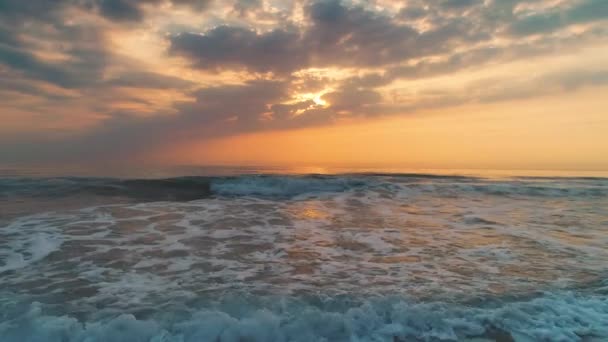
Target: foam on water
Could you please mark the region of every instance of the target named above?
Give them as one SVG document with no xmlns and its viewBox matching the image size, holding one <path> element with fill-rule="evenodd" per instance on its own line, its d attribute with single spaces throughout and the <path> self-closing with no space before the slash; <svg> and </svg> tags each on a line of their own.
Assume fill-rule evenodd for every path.
<svg viewBox="0 0 608 342">
<path fill-rule="evenodd" d="M 33 217 L 24 222 L 18 220 L 0 230 L 0 273 L 7 271 L 20 269 L 43 259 L 54 251 L 58 250 L 61 245 L 62 241 L 57 228 L 50 225 L 46 225 L 43 220 L 37 217 Z"/>
<path fill-rule="evenodd" d="M 109 194 L 108 185 L 130 199 L 122 203 L 109 196 L 106 205 L 87 206 L 89 197 L 77 190 L 80 206 L 6 219 L 0 228 L 0 341 L 195 341 L 204 340 L 351 341 L 448 340 L 505 335 L 519 341 L 549 340 L 562 341 L 608 338 L 608 312 L 604 287 L 608 262 L 608 182 L 602 179 L 550 180 L 543 179 L 487 180 L 473 178 L 378 175 L 352 175 L 344 176 L 253 176 L 144 181 L 103 180 L 105 186 L 85 187 L 97 196 Z M 36 187 L 25 194 L 15 185 L 3 196 L 28 203 Z M 171 190 L 175 200 L 148 201 L 166 198 L 164 190 Z M 79 188 L 75 180 L 68 182 L 70 189 Z"/>
<path fill-rule="evenodd" d="M 165 313 L 139 318 L 132 314 L 122 314 L 91 321 L 83 321 L 71 316 L 47 314 L 42 304 L 36 303 L 20 308 L 12 307 L 11 318 L 0 324 L 0 338 L 4 341 L 133 341 L 215 341 L 226 342 L 249 341 L 452 341 L 460 340 L 491 341 L 593 341 L 608 336 L 608 301 L 605 296 L 591 295 L 582 296 L 567 292 L 545 294 L 528 300 L 494 303 L 478 307 L 435 302 L 425 303 L 413 303 L 395 298 L 378 298 L 367 301 L 320 301 L 313 304 L 299 300 L 275 298 L 257 299 L 253 302 L 241 301 L 216 303 L 205 309 L 191 309 L 175 315 Z"/>
</svg>

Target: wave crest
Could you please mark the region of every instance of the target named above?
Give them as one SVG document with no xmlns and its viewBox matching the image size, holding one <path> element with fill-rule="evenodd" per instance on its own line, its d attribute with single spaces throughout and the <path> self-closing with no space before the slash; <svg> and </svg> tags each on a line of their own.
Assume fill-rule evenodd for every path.
<svg viewBox="0 0 608 342">
<path fill-rule="evenodd" d="M 242 305 L 229 308 L 204 309 L 181 317 L 168 316 L 138 319 L 132 314 L 121 314 L 108 318 L 84 323 L 73 317 L 46 315 L 40 303 L 34 303 L 17 318 L 0 323 L 0 338 L 4 341 L 151 341 L 159 342 L 186 341 L 354 341 L 455 341 L 463 339 L 480 338 L 508 341 L 536 341 L 540 340 L 571 341 L 608 337 L 608 300 L 602 296 L 578 296 L 571 293 L 549 294 L 528 300 L 484 307 L 474 307 L 443 303 L 409 303 L 405 301 L 386 298 L 343 308 L 320 307 L 299 301 L 275 300 L 273 305 L 259 307 Z"/>
<path fill-rule="evenodd" d="M 124 197 L 142 201 L 186 201 L 206 198 L 212 196 L 249 196 L 286 198 L 307 194 L 338 193 L 356 190 L 384 191 L 390 194 L 412 194 L 421 193 L 452 197 L 464 194 L 476 194 L 494 196 L 555 197 L 608 197 L 608 179 L 554 179 L 550 181 L 543 179 L 509 179 L 493 180 L 465 177 L 453 177 L 416 175 L 350 174 L 352 175 L 246 175 L 227 177 L 182 177 L 163 179 L 131 179 L 127 180 L 95 178 L 49 178 L 39 179 L 17 178 L 0 178 L 0 198 L 17 196 L 38 197 L 55 197 L 81 195 Z"/>
</svg>

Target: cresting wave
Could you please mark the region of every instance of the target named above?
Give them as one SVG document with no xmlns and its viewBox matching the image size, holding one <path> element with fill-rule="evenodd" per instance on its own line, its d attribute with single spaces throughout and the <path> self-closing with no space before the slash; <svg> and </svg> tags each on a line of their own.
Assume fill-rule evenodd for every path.
<svg viewBox="0 0 608 342">
<path fill-rule="evenodd" d="M 526 177 L 506 179 L 487 179 L 471 177 L 415 174 L 347 174 L 345 175 L 307 175 L 303 176 L 271 175 L 249 175 L 226 177 L 180 177 L 164 179 L 129 179 L 125 180 L 106 178 L 0 178 L 0 198 L 14 196 L 52 197 L 88 194 L 98 196 L 110 196 L 132 198 L 138 200 L 152 201 L 175 200 L 179 201 L 201 199 L 216 195 L 235 196 L 291 197 L 310 194 L 336 193 L 352 190 L 368 190 L 434 192 L 440 196 L 448 196 L 460 192 L 466 192 L 500 196 L 583 197 L 608 197 L 608 178 L 542 178 Z"/>
<path fill-rule="evenodd" d="M 608 179 L 516 178 L 505 179 L 381 174 L 352 174 L 348 175 L 189 177 L 154 180 L 131 180 L 88 178 L 0 178 L 0 341 L 65 341 L 74 342 L 129 341 L 173 342 L 208 341 L 518 341 L 603 341 L 608 339 L 608 234 Z"/>
<path fill-rule="evenodd" d="M 302 341 L 365 341 L 388 342 L 421 341 L 522 341 L 602 341 L 608 334 L 608 300 L 605 295 L 579 295 L 569 292 L 559 293 L 548 293 L 528 299 L 488 304 L 476 307 L 441 302 L 413 303 L 397 298 L 378 298 L 363 302 L 339 298 L 311 301 L 283 298 L 255 299 L 253 303 L 243 299 L 213 304 L 204 309 L 195 310 L 184 308 L 176 314 L 163 313 L 149 316 L 129 314 L 119 314 L 88 321 L 71 316 L 50 314 L 43 304 L 37 303 L 19 307 L 15 305 L 3 312 L 3 321 L 0 325 L 0 339 L 4 341 L 94 342 L 111 341 L 191 342 L 206 341 L 231 342 Z"/>
</svg>

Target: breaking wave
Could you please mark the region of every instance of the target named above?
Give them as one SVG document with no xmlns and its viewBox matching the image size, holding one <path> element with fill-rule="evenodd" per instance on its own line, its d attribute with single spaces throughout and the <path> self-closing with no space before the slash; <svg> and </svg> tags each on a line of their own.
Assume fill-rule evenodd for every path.
<svg viewBox="0 0 608 342">
<path fill-rule="evenodd" d="M 249 175 L 226 177 L 184 177 L 164 179 L 61 178 L 0 178 L 0 341 L 55 341 L 59 342 L 144 341 L 154 342 L 227 341 L 544 341 L 599 341 L 608 339 L 608 244 L 607 229 L 608 178 L 508 178 L 494 179 L 407 174 L 344 174 L 340 175 Z"/>
<path fill-rule="evenodd" d="M 349 175 L 307 175 L 303 176 L 263 175 L 248 175 L 228 177 L 182 177 L 163 179 L 129 179 L 125 180 L 100 178 L 0 178 L 0 198 L 17 195 L 39 197 L 50 197 L 88 194 L 90 195 L 123 197 L 149 201 L 195 200 L 212 196 L 234 196 L 291 197 L 308 194 L 336 193 L 354 190 L 377 190 L 393 192 L 426 192 L 449 196 L 460 192 L 477 193 L 481 195 L 506 196 L 569 197 L 608 197 L 608 179 L 600 178 L 578 178 L 574 181 L 562 178 L 553 179 L 543 178 L 490 179 L 455 176 L 443 176 L 412 174 L 353 174 Z"/>
<path fill-rule="evenodd" d="M 0 325 L 0 340 L 5 341 L 67 341 L 72 342 L 115 341 L 134 341 L 175 342 L 213 341 L 226 342 L 249 341 L 255 342 L 274 341 L 455 341 L 478 338 L 500 341 L 582 341 L 608 337 L 608 300 L 605 296 L 547 293 L 531 299 L 479 306 L 439 303 L 414 303 L 394 298 L 381 298 L 360 302 L 334 298 L 314 303 L 293 299 L 280 298 L 266 299 L 265 303 L 236 300 L 210 308 L 183 312 L 179 315 L 159 314 L 148 317 L 125 313 L 89 321 L 66 315 L 55 315 L 45 312 L 43 304 L 35 303 L 21 308 L 13 307 L 20 314 L 10 313 L 14 318 L 4 320 Z"/>
</svg>

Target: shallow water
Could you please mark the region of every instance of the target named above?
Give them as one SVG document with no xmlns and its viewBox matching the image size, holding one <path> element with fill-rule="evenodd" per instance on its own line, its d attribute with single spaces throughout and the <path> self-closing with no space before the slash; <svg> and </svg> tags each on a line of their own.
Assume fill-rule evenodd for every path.
<svg viewBox="0 0 608 342">
<path fill-rule="evenodd" d="M 505 341 L 599 341 L 608 339 L 608 247 L 608 179 L 596 177 L 578 178 L 488 178 L 410 174 L 346 174 L 338 175 L 247 175 L 193 177 L 140 181 L 105 178 L 57 178 L 5 177 L 0 179 L 0 341 L 446 341 L 474 339 Z"/>
</svg>

